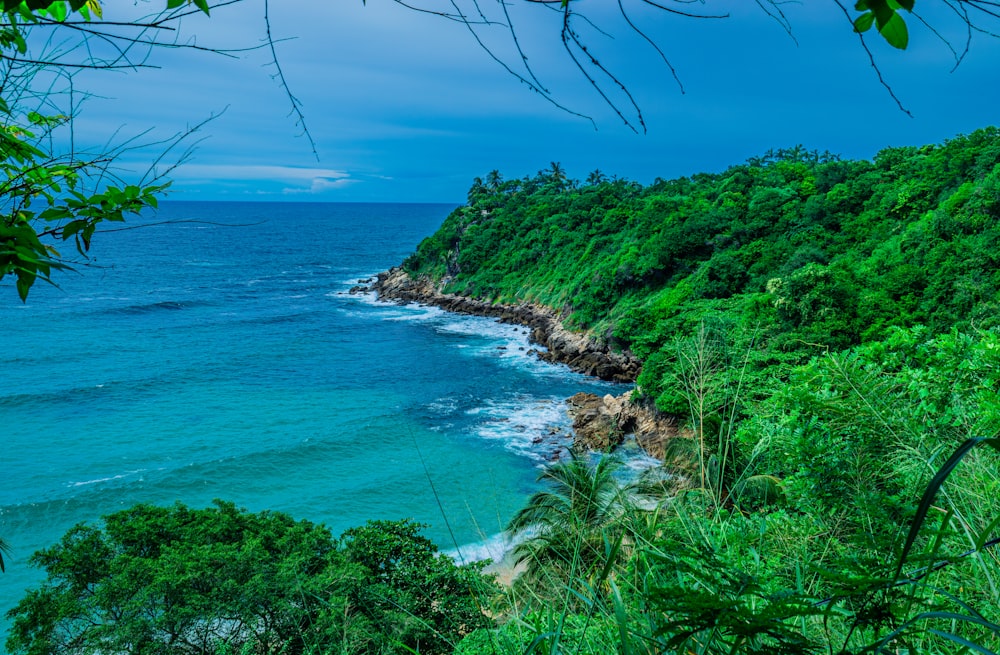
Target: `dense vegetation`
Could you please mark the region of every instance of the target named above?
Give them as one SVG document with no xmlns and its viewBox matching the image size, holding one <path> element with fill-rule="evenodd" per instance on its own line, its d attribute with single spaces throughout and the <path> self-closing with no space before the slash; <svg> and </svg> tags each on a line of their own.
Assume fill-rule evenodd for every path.
<svg viewBox="0 0 1000 655">
<path fill-rule="evenodd" d="M 206 510 L 139 507 L 107 517 L 102 527 L 81 526 L 35 558 L 49 579 L 14 608 L 11 653 L 169 652 L 454 653 L 469 655 L 536 653 L 993 653 L 1000 649 L 1000 561 L 994 548 L 1000 522 L 1000 267 L 1000 130 L 988 129 L 935 146 L 888 149 L 867 163 L 797 149 L 775 152 L 720 173 L 641 185 L 593 173 L 585 185 L 568 180 L 558 164 L 532 178 L 505 181 L 495 172 L 474 184 L 467 199 L 405 264 L 413 275 L 428 275 L 450 290 L 502 302 L 536 301 L 563 311 L 568 324 L 644 359 L 639 395 L 680 420 L 687 438 L 677 438 L 663 468 L 632 482 L 621 475 L 613 457 L 574 457 L 543 472 L 545 485 L 511 521 L 521 575 L 502 592 L 479 568 L 451 564 L 409 523 L 373 523 L 333 540 L 325 529 L 278 514 L 248 514 L 226 504 Z"/>
<path fill-rule="evenodd" d="M 169 508 L 140 505 L 105 517 L 102 527 L 82 524 L 71 529 L 58 544 L 34 554 L 33 563 L 47 570 L 47 581 L 29 594 L 9 613 L 15 622 L 6 646 L 11 653 L 53 654 L 64 653 L 380 653 L 402 649 L 434 654 L 448 652 L 462 635 L 486 623 L 478 598 L 488 596 L 487 582 L 480 574 L 481 565 L 456 566 L 449 558 L 437 556 L 437 547 L 419 534 L 420 526 L 409 522 L 373 521 L 336 539 L 323 527 L 273 512 L 254 514 L 220 501 L 214 508 L 198 510 L 179 505 Z"/>
<path fill-rule="evenodd" d="M 665 411 L 687 412 L 669 370 L 676 338 L 693 335 L 700 325 L 754 339 L 754 369 L 804 363 L 810 356 L 887 338 L 894 328 L 924 325 L 935 335 L 956 328 L 988 329 L 1000 324 L 1000 247 L 1000 132 L 991 128 L 935 146 L 885 149 L 871 161 L 848 161 L 798 148 L 773 152 L 718 174 L 703 174 L 641 186 L 633 182 L 607 179 L 596 170 L 583 186 L 566 178 L 558 164 L 534 177 L 503 181 L 496 171 L 470 188 L 467 205 L 455 211 L 406 263 L 408 271 L 446 282 L 446 290 L 505 302 L 534 301 L 563 310 L 571 324 L 631 350 L 647 363 L 639 384 Z"/>
<path fill-rule="evenodd" d="M 997 437 L 1000 422 L 1000 132 L 992 127 L 934 146 L 887 149 L 870 161 L 850 161 L 800 148 L 772 152 L 720 173 L 657 181 L 648 187 L 593 172 L 584 185 L 568 179 L 557 164 L 531 178 L 504 181 L 496 171 L 473 185 L 467 199 L 405 264 L 412 275 L 429 275 L 448 290 L 504 302 L 534 301 L 562 310 L 568 323 L 644 360 L 638 389 L 662 411 L 677 414 L 693 438 L 676 442 L 674 497 L 653 513 L 618 508 L 611 525 L 572 528 L 571 548 L 548 533 L 531 579 L 551 579 L 522 592 L 521 619 L 500 630 L 521 647 L 550 628 L 569 638 L 579 626 L 592 649 L 765 652 L 854 652 L 888 639 L 891 652 L 956 652 L 960 644 L 942 633 L 998 646 L 995 611 L 999 604 L 997 555 L 985 548 L 1000 516 L 996 453 L 974 449 L 955 467 L 912 541 L 906 563 L 899 560 L 923 492 L 940 466 L 966 440 Z M 917 553 L 947 564 L 922 579 L 912 573 L 927 563 Z M 552 541 L 561 545 L 562 566 L 553 565 Z M 571 599 L 553 616 L 552 599 Z M 610 491 L 592 492 L 603 507 Z"/>
</svg>

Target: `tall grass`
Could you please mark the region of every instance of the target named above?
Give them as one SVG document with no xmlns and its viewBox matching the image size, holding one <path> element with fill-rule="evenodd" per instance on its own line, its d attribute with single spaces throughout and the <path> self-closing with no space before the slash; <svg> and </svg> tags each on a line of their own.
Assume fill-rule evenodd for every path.
<svg viewBox="0 0 1000 655">
<path fill-rule="evenodd" d="M 686 482 L 654 507 L 635 502 L 633 490 L 610 491 L 598 482 L 604 472 L 582 460 L 574 462 L 576 487 L 602 486 L 605 498 L 616 498 L 616 510 L 600 523 L 562 521 L 558 563 L 540 551 L 524 550 L 527 575 L 510 587 L 493 608 L 499 626 L 467 636 L 456 649 L 457 654 L 654 653 L 994 653 L 1000 650 L 1000 564 L 995 549 L 1000 522 L 997 455 L 1000 439 L 976 437 L 948 446 L 956 431 L 916 426 L 907 403 L 925 393 L 849 358 L 828 359 L 807 370 L 813 389 L 782 395 L 786 411 L 781 421 L 765 415 L 769 408 L 744 402 L 743 383 L 752 340 L 736 340 L 704 328 L 692 338 L 678 343 L 672 374 L 689 404 L 690 438 L 676 443 L 673 472 Z M 785 450 L 825 437 L 822 455 L 841 442 L 844 450 L 824 473 L 849 495 L 833 498 L 809 482 L 824 474 L 822 459 L 809 474 L 779 468 L 790 460 Z M 965 426 L 988 426 L 989 421 L 966 417 Z M 516 527 L 522 529 L 539 515 L 528 513 Z M 858 435 L 855 442 L 843 441 L 844 432 Z"/>
</svg>

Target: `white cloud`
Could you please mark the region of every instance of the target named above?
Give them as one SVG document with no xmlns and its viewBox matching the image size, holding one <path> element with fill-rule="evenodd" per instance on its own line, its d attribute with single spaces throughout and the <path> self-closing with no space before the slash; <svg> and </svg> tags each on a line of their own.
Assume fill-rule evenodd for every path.
<svg viewBox="0 0 1000 655">
<path fill-rule="evenodd" d="M 347 180 L 351 176 L 347 171 L 332 169 L 285 166 L 251 165 L 216 165 L 188 164 L 177 168 L 172 175 L 175 179 L 218 180 L 258 181 L 263 180 L 281 182 L 307 182 L 314 183 L 318 180 L 335 182 Z"/>
<path fill-rule="evenodd" d="M 336 169 L 289 166 L 266 165 L 190 164 L 178 168 L 172 176 L 179 181 L 205 183 L 228 181 L 233 182 L 255 183 L 268 182 L 272 183 L 270 193 L 277 192 L 284 194 L 318 194 L 346 187 L 358 182 L 347 171 Z"/>
<path fill-rule="evenodd" d="M 311 180 L 311 185 L 307 188 L 286 187 L 282 191 L 283 194 L 318 194 L 326 191 L 343 188 L 359 182 L 359 180 L 346 178 L 335 179 L 331 179 L 323 177 L 316 177 Z"/>
</svg>

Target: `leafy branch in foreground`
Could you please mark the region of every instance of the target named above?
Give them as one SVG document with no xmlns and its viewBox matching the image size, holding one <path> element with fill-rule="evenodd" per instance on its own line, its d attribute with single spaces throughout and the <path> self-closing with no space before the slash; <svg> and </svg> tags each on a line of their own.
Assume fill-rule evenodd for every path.
<svg viewBox="0 0 1000 655">
<path fill-rule="evenodd" d="M 237 4 L 242 0 L 226 0 L 211 6 L 207 0 L 166 0 L 165 9 L 151 16 L 114 21 L 97 0 L 4 0 L 0 14 L 0 197 L 0 281 L 8 275 L 16 278 L 16 291 L 23 302 L 38 279 L 53 283 L 53 271 L 70 269 L 75 258 L 86 259 L 95 232 L 102 222 L 121 222 L 129 215 L 154 206 L 170 184 L 164 178 L 174 166 L 163 166 L 163 158 L 200 125 L 171 139 L 155 143 L 140 143 L 142 135 L 89 152 L 78 144 L 73 125 L 85 94 L 73 80 L 84 70 L 133 70 L 150 67 L 149 57 L 156 47 L 182 48 L 230 55 L 234 53 L 177 40 L 178 23 L 183 17 L 199 13 L 209 14 L 213 7 Z M 153 160 L 145 174 L 128 175 L 119 170 L 118 163 L 127 152 L 144 148 L 159 148 L 162 154 Z M 307 137 L 298 101 L 291 95 L 278 67 L 278 78 Z M 268 28 L 267 40 L 255 48 L 268 48 L 275 55 L 265 4 L 264 20 Z M 177 157 L 183 162 L 189 151 Z"/>
<path fill-rule="evenodd" d="M 614 68 L 608 47 L 600 43 L 606 37 L 631 38 L 649 49 L 649 57 L 660 61 L 681 93 L 685 93 L 679 72 L 670 61 L 668 39 L 658 32 L 661 15 L 684 20 L 730 20 L 727 3 L 703 1 L 696 8 L 691 0 L 619 0 L 608 7 L 594 6 L 574 0 L 496 0 L 495 4 L 476 0 L 451 0 L 449 9 L 425 0 L 393 0 L 404 8 L 437 16 L 463 25 L 485 54 L 526 87 L 563 111 L 594 122 L 592 118 L 564 104 L 542 80 L 543 75 L 531 61 L 552 60 L 529 55 L 533 47 L 543 47 L 520 32 L 521 25 L 531 25 L 533 35 L 538 33 L 538 25 L 549 25 L 551 40 L 558 39 L 568 67 L 576 72 L 623 124 L 634 132 L 647 132 L 643 111 L 627 84 L 628 69 Z M 968 52 L 974 35 L 996 37 L 1000 20 L 996 3 L 989 0 L 943 0 L 944 12 L 928 3 L 911 0 L 857 0 L 851 8 L 842 0 L 833 0 L 844 16 L 845 35 L 854 30 L 875 74 L 902 111 L 907 111 L 884 76 L 865 36 L 873 27 L 892 48 L 906 49 L 910 40 L 907 18 L 927 28 L 927 32 L 951 50 L 958 66 Z M 756 7 L 780 25 L 792 40 L 796 41 L 793 11 L 784 0 L 755 0 Z M 916 11 L 927 7 L 929 18 Z M 948 34 L 957 30 L 962 36 L 953 38 Z M 952 43 L 964 39 L 962 47 Z"/>
<path fill-rule="evenodd" d="M 97 226 L 103 221 L 122 221 L 126 215 L 156 204 L 156 197 L 168 186 L 156 180 L 140 185 L 124 183 L 114 172 L 113 163 L 128 147 L 111 148 L 96 154 L 79 153 L 74 143 L 72 125 L 78 106 L 70 96 L 63 107 L 62 91 L 52 81 L 71 85 L 75 69 L 133 67 L 141 63 L 127 51 L 138 43 L 153 44 L 142 35 L 149 26 L 134 26 L 136 35 L 120 46 L 113 43 L 121 34 L 104 35 L 89 23 L 104 16 L 101 5 L 95 0 L 73 0 L 16 2 L 4 0 L 0 32 L 0 73 L 4 82 L 0 90 L 0 236 L 0 279 L 10 274 L 16 277 L 16 290 L 23 302 L 37 278 L 51 282 L 52 271 L 69 268 L 70 263 L 59 244 L 71 244 L 78 254 L 85 257 Z M 76 45 L 49 51 L 31 33 L 37 29 L 57 29 L 80 37 Z M 90 42 L 106 47 L 110 41 L 116 54 L 110 59 L 99 58 Z M 178 7 L 184 3 L 170 0 L 167 7 Z"/>
</svg>

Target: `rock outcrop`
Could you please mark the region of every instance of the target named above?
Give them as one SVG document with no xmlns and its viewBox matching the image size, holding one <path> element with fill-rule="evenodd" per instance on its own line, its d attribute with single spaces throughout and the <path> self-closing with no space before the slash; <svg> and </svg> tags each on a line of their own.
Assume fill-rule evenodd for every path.
<svg viewBox="0 0 1000 655">
<path fill-rule="evenodd" d="M 524 325 L 530 329 L 530 341 L 546 348 L 535 352 L 540 359 L 566 365 L 576 371 L 605 380 L 617 382 L 634 382 L 641 368 L 641 362 L 629 352 L 614 352 L 606 345 L 584 334 L 571 332 L 563 327 L 559 316 L 550 308 L 535 304 L 504 305 L 441 292 L 428 278 L 414 279 L 399 267 L 379 274 L 371 284 L 351 288 L 351 293 L 375 291 L 380 299 L 437 306 L 451 312 L 493 317 L 503 322 Z M 567 400 L 573 424 L 573 449 L 580 451 L 608 451 L 620 444 L 628 436 L 632 435 L 640 447 L 653 457 L 664 459 L 666 441 L 679 435 L 676 420 L 660 413 L 648 402 L 631 402 L 632 391 L 617 397 L 579 393 Z"/>
<path fill-rule="evenodd" d="M 494 317 L 503 322 L 525 325 L 530 329 L 530 340 L 547 350 L 537 352 L 539 359 L 564 364 L 576 371 L 605 380 L 619 382 L 634 382 L 641 368 L 641 362 L 628 352 L 613 352 L 608 346 L 584 334 L 571 332 L 563 327 L 559 316 L 552 310 L 541 305 L 526 303 L 511 305 L 492 303 L 452 294 L 441 293 L 428 278 L 414 279 L 399 267 L 379 274 L 369 289 L 375 291 L 380 299 L 433 305 L 452 312 Z"/>
<path fill-rule="evenodd" d="M 570 417 L 573 419 L 574 449 L 581 451 L 595 450 L 608 451 L 620 444 L 629 435 L 633 436 L 640 447 L 651 456 L 663 460 L 667 441 L 679 436 L 676 419 L 658 412 L 648 401 L 632 402 L 632 391 L 616 397 L 609 395 L 602 397 L 586 393 L 579 393 L 568 399 Z"/>
</svg>

